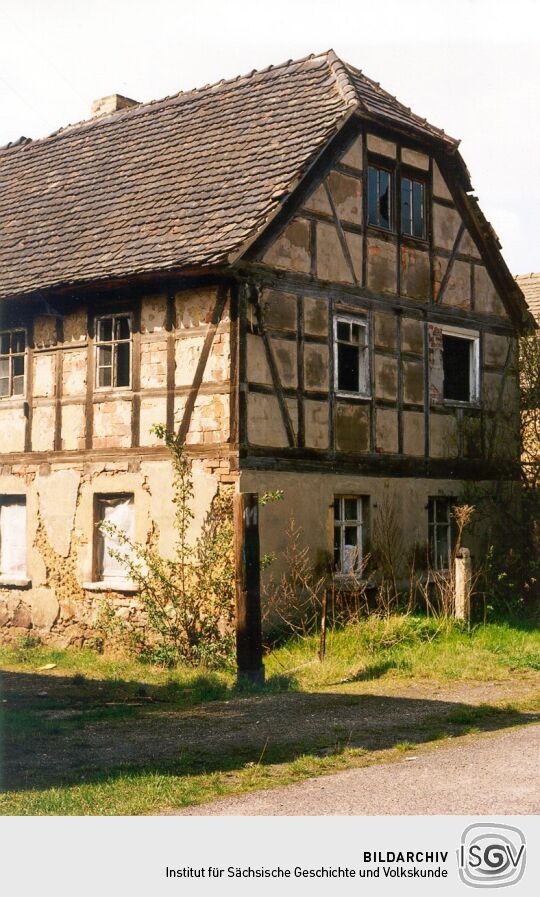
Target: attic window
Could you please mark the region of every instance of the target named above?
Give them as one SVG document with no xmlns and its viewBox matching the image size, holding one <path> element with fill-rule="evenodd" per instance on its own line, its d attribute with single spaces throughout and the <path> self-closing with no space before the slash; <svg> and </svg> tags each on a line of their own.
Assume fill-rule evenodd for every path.
<svg viewBox="0 0 540 897">
<path fill-rule="evenodd" d="M 117 314 L 96 318 L 96 388 L 101 389 L 106 388 L 129 387 L 131 382 L 131 349 L 132 327 L 131 314 Z"/>
<path fill-rule="evenodd" d="M 388 170 L 370 165 L 368 168 L 368 223 L 388 230 L 392 229 L 392 184 L 391 186 L 392 174 Z"/>
<path fill-rule="evenodd" d="M 22 329 L 0 333 L 0 397 L 24 396 L 25 367 L 26 335 Z"/>
<path fill-rule="evenodd" d="M 443 332 L 443 370 L 444 374 L 443 395 L 446 401 L 471 403 L 477 401 L 479 396 L 479 385 L 478 380 L 479 340 L 477 335 L 456 334 L 455 329 L 448 332 Z"/>
<path fill-rule="evenodd" d="M 406 177 L 402 177 L 401 182 L 401 227 L 402 233 L 421 239 L 425 238 L 425 186 L 423 182 Z"/>
</svg>

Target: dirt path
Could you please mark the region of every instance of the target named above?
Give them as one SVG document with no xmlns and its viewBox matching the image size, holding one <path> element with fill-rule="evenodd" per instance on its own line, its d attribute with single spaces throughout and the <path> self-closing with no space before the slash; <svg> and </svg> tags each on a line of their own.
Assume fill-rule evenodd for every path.
<svg viewBox="0 0 540 897">
<path fill-rule="evenodd" d="M 244 816 L 267 815 L 474 815 L 537 814 L 540 810 L 540 726 L 532 725 L 489 735 L 469 736 L 451 745 L 415 751 L 400 761 L 351 770 L 268 791 L 258 791 L 241 797 L 213 802 L 169 815 Z"/>
<path fill-rule="evenodd" d="M 14 731 L 12 738 L 7 724 L 0 763 L 3 785 L 9 789 L 40 787 L 79 781 L 90 781 L 94 775 L 126 765 L 153 768 L 180 760 L 190 768 L 235 770 L 250 762 L 281 763 L 296 759 L 301 753 L 328 754 L 347 747 L 360 747 L 376 753 L 406 740 L 419 744 L 432 740 L 443 722 L 450 734 L 462 734 L 459 724 L 474 723 L 475 706 L 519 699 L 540 688 L 540 674 L 493 682 L 457 682 L 449 683 L 388 681 L 341 685 L 314 693 L 290 692 L 282 694 L 247 697 L 201 704 L 185 711 L 160 706 L 127 708 L 137 714 L 113 719 L 85 719 L 73 696 L 58 709 L 41 709 L 39 694 L 45 686 L 49 708 L 55 697 L 55 689 L 60 689 L 61 678 L 53 675 L 47 677 L 5 672 L 2 676 L 3 706 L 21 714 L 31 713 L 30 730 Z M 482 721 L 481 729 L 498 729 L 528 721 L 529 714 L 514 714 L 512 719 Z M 447 722 L 448 714 L 456 716 L 456 728 Z M 84 683 L 81 687 L 81 708 L 84 696 Z"/>
</svg>

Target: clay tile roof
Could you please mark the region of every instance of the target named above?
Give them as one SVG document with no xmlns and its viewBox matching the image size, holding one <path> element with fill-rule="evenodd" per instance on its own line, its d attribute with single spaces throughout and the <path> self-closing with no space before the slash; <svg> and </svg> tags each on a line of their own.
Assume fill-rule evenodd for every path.
<svg viewBox="0 0 540 897">
<path fill-rule="evenodd" d="M 525 297 L 528 306 L 532 314 L 538 323 L 540 323 L 540 273 L 531 273 L 529 274 L 516 276 L 516 280 Z"/>
<path fill-rule="evenodd" d="M 159 271 L 178 271 L 226 264 L 263 228 L 345 120 L 355 112 L 455 146 L 457 142 L 412 113 L 358 71 L 340 61 L 332 51 L 120 111 L 65 128 L 44 139 L 0 149 L 0 298 L 27 294 L 49 288 Z"/>
</svg>

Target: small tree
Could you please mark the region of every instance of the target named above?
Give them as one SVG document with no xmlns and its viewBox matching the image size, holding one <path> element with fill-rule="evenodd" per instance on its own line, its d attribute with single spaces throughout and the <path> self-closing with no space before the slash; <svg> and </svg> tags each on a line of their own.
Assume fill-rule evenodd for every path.
<svg viewBox="0 0 540 897">
<path fill-rule="evenodd" d="M 156 425 L 154 431 L 165 443 L 170 452 L 173 472 L 173 495 L 176 537 L 174 556 L 170 559 L 162 556 L 157 549 L 155 531 L 147 544 L 131 541 L 125 532 L 113 524 L 103 522 L 99 526 L 114 538 L 120 548 L 109 552 L 125 567 L 127 575 L 138 585 L 143 623 L 137 624 L 127 623 L 116 616 L 113 605 L 108 601 L 103 618 L 105 627 L 112 631 L 143 659 L 172 666 L 180 661 L 214 667 L 232 662 L 234 650 L 234 592 L 235 586 L 232 487 L 221 487 L 214 498 L 199 535 L 193 544 L 189 539 L 189 529 L 194 516 L 190 506 L 194 495 L 190 460 L 185 455 L 176 434 Z"/>
</svg>

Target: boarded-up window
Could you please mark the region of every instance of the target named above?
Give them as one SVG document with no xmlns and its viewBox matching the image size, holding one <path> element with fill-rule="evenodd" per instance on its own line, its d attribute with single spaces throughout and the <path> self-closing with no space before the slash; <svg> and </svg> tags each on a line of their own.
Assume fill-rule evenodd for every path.
<svg viewBox="0 0 540 897">
<path fill-rule="evenodd" d="M 12 579 L 23 579 L 27 578 L 26 559 L 27 552 L 26 543 L 26 499 L 22 496 L 5 496 L 0 499 L 0 575 Z"/>
<path fill-rule="evenodd" d="M 129 572 L 123 559 L 131 557 L 129 545 L 125 545 L 116 533 L 108 531 L 98 525 L 97 554 L 97 575 L 99 580 L 113 583 L 130 579 Z M 134 537 L 134 503 L 132 495 L 97 496 L 96 501 L 97 523 L 106 523 L 125 534 L 131 542 Z"/>
</svg>

